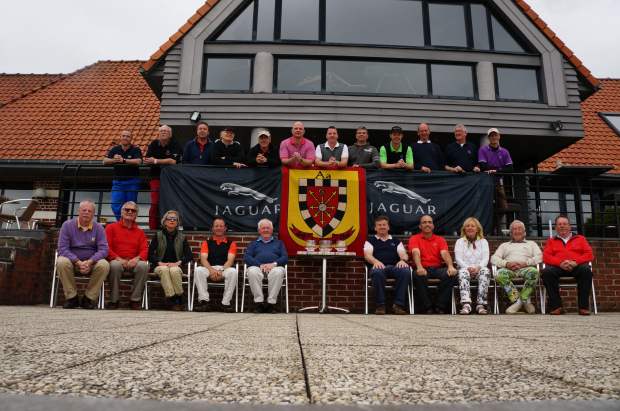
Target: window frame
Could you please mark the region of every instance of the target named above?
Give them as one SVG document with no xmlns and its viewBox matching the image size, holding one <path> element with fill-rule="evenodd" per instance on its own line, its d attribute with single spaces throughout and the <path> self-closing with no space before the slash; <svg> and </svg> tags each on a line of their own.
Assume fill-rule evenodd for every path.
<svg viewBox="0 0 620 411">
<path fill-rule="evenodd" d="M 216 32 L 207 39 L 205 43 L 214 42 L 221 44 L 236 44 L 252 42 L 262 44 L 294 44 L 325 45 L 357 47 L 390 48 L 420 50 L 439 50 L 480 52 L 527 56 L 536 56 L 541 55 L 495 5 L 483 0 L 466 1 L 432 0 L 402 0 L 421 2 L 424 44 L 420 46 L 385 44 L 326 42 L 326 0 L 319 0 L 318 40 L 281 39 L 282 7 L 282 0 L 275 0 L 273 40 L 257 40 L 258 16 L 258 9 L 260 0 L 247 0 L 231 14 L 232 18 L 228 18 Z M 431 42 L 430 30 L 429 3 L 459 5 L 463 6 L 464 12 L 467 46 L 433 46 Z M 253 1 L 253 17 L 252 40 L 217 40 L 217 38 L 239 14 Z M 474 48 L 471 7 L 473 3 L 485 6 L 487 23 L 486 28 L 489 38 L 489 50 Z M 492 15 L 496 18 L 522 48 L 524 52 L 499 51 L 495 50 L 492 26 Z"/>
<path fill-rule="evenodd" d="M 537 103 L 541 104 L 546 103 L 546 99 L 544 94 L 542 80 L 542 72 L 541 67 L 535 66 L 514 65 L 508 64 L 493 64 L 493 69 L 495 92 L 495 101 L 512 102 Z M 536 77 L 536 84 L 539 98 L 538 100 L 518 99 L 502 98 L 499 94 L 498 68 L 521 69 L 534 70 Z"/>
<path fill-rule="evenodd" d="M 475 67 L 475 63 L 459 62 L 436 60 L 432 61 L 426 60 L 404 59 L 389 59 L 358 57 L 309 56 L 303 55 L 274 55 L 274 68 L 272 93 L 277 94 L 296 94 L 329 95 L 357 96 L 374 97 L 372 96 L 386 97 L 409 98 L 427 98 L 475 101 L 479 99 L 478 87 Z M 426 70 L 426 76 L 427 94 L 405 94 L 383 93 L 341 92 L 326 91 L 326 68 L 328 60 L 333 61 L 368 62 L 391 63 L 416 64 L 421 64 L 425 66 Z M 278 89 L 279 60 L 309 60 L 321 62 L 321 91 L 286 91 Z M 472 77 L 473 97 L 449 96 L 437 95 L 433 94 L 432 83 L 431 64 L 461 66 L 469 67 Z"/>
<path fill-rule="evenodd" d="M 606 124 L 615 132 L 618 137 L 620 137 L 620 129 L 615 126 L 607 117 L 608 116 L 620 117 L 620 112 L 598 112 L 599 117 L 601 117 Z"/>
<path fill-rule="evenodd" d="M 245 54 L 209 54 L 205 53 L 203 56 L 201 79 L 201 93 L 236 93 L 234 94 L 244 93 L 248 94 L 253 92 L 253 87 L 254 61 L 255 55 Z M 207 89 L 208 59 L 249 59 L 250 61 L 249 86 L 247 90 L 210 89 Z"/>
</svg>

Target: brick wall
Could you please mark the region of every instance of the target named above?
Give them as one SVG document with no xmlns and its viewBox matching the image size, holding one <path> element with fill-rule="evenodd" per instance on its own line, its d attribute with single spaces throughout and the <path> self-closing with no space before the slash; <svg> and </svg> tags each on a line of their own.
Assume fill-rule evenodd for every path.
<svg viewBox="0 0 620 411">
<path fill-rule="evenodd" d="M 364 312 L 364 264 L 358 257 L 344 260 L 328 261 L 328 304 L 350 309 L 354 312 Z M 620 311 L 620 240 L 606 240 L 591 240 L 596 256 L 594 263 L 595 283 L 598 304 L 601 311 Z M 321 290 L 321 260 L 304 257 L 294 257 L 289 260 L 289 296 L 291 312 L 306 306 L 319 305 Z M 49 291 L 49 283 L 57 232 L 55 230 L 50 232 L 47 266 L 41 270 L 41 280 Z M 238 242 L 240 271 L 243 266 L 242 255 L 248 243 L 256 238 L 256 234 L 238 234 L 230 237 Z M 200 244 L 205 237 L 206 233 L 195 232 L 186 234 L 197 260 Z M 574 310 L 576 306 L 576 290 L 563 290 L 564 306 L 569 310 Z M 152 308 L 159 308 L 163 307 L 163 295 L 158 287 L 152 287 L 150 291 Z M 129 296 L 130 284 L 122 283 L 121 288 L 122 299 L 126 300 Z M 490 238 L 490 247 L 493 252 L 504 239 L 499 238 Z M 246 309 L 251 307 L 251 293 L 246 289 Z M 214 289 L 211 298 L 216 299 L 221 296 L 221 289 Z M 456 238 L 448 238 L 449 245 L 452 250 Z M 62 291 L 59 296 L 59 303 L 62 304 Z M 30 300 L 21 303 L 32 304 Z M 34 301 L 41 304 L 47 301 Z M 371 309 L 373 309 L 371 293 Z M 0 303 L 7 304 L 3 299 Z M 542 244 L 544 240 L 537 241 Z M 19 270 L 18 265 L 14 269 Z"/>
</svg>

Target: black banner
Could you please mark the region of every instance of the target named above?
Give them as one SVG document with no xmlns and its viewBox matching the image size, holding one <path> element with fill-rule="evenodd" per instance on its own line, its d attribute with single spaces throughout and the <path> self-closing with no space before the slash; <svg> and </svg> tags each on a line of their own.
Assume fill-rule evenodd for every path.
<svg viewBox="0 0 620 411">
<path fill-rule="evenodd" d="M 238 232 L 256 232 L 258 220 L 268 217 L 274 224 L 277 232 L 280 211 L 281 189 L 281 169 L 250 168 L 238 169 L 183 165 L 163 168 L 161 176 L 160 214 L 172 208 L 180 212 L 184 228 L 190 230 L 205 230 L 210 228 L 213 217 L 220 216 L 225 219 L 230 230 Z M 431 174 L 404 172 L 389 170 L 371 170 L 366 172 L 366 184 L 367 212 L 369 231 L 372 232 L 374 218 L 379 215 L 387 215 L 391 220 L 391 233 L 417 232 L 420 217 L 425 214 L 433 216 L 437 233 L 451 235 L 459 231 L 464 220 L 471 215 L 479 219 L 487 233 L 492 227 L 492 202 L 494 190 L 494 178 L 484 173 L 459 175 L 437 171 Z"/>
<path fill-rule="evenodd" d="M 240 232 L 257 232 L 257 222 L 264 217 L 274 222 L 276 229 L 279 220 L 280 202 L 281 171 L 278 167 L 274 169 L 260 168 L 223 168 L 184 165 L 163 168 L 161 175 L 160 204 L 160 215 L 171 209 L 179 210 L 185 230 L 203 230 L 210 229 L 213 218 L 219 216 L 224 218 L 230 230 Z"/>
<path fill-rule="evenodd" d="M 393 233 L 417 232 L 420 216 L 427 214 L 433 216 L 436 233 L 449 235 L 459 233 L 463 221 L 470 216 L 476 217 L 488 233 L 492 226 L 492 203 L 494 188 L 494 179 L 485 173 L 457 175 L 445 172 L 434 172 L 430 174 L 403 172 L 388 170 L 369 170 L 366 175 L 367 187 L 367 208 L 369 228 L 372 232 L 374 217 L 386 214 L 390 219 L 390 226 Z"/>
</svg>

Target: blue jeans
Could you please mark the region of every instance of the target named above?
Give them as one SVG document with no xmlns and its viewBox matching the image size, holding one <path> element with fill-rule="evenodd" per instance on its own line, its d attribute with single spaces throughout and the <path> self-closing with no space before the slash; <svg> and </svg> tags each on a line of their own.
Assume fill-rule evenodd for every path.
<svg viewBox="0 0 620 411">
<path fill-rule="evenodd" d="M 117 220 L 121 220 L 121 209 L 123 204 L 129 201 L 136 202 L 141 181 L 139 178 L 130 178 L 132 179 L 120 180 L 112 180 L 111 203 L 111 208 Z"/>
<path fill-rule="evenodd" d="M 386 269 L 372 269 L 370 274 L 372 279 L 372 284 L 375 289 L 376 305 L 385 305 L 385 282 L 386 278 L 394 278 L 396 279 L 394 303 L 403 307 L 408 307 L 407 291 L 410 281 L 410 272 L 409 268 L 399 268 L 391 265 L 384 268 Z"/>
</svg>

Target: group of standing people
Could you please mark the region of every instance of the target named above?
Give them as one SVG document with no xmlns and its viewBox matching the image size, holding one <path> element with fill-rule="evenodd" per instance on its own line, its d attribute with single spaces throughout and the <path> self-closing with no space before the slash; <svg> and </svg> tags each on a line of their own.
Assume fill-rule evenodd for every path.
<svg viewBox="0 0 620 411">
<path fill-rule="evenodd" d="M 126 130 L 121 133 L 120 144 L 113 146 L 103 159 L 103 164 L 115 167 L 111 195 L 111 206 L 116 219 L 120 221 L 122 204 L 128 201 L 136 202 L 141 183 L 138 165 L 145 164 L 150 166 L 150 194 L 149 227 L 156 230 L 159 226 L 159 197 L 161 166 L 177 164 L 211 165 L 235 167 L 275 167 L 306 168 L 314 166 L 330 169 L 353 167 L 414 170 L 427 173 L 434 171 L 446 171 L 455 173 L 476 172 L 509 172 L 514 169 L 509 151 L 500 146 L 500 131 L 496 128 L 489 129 L 487 135 L 490 143 L 478 149 L 473 143 L 467 141 L 467 128 L 460 123 L 454 127 L 455 140 L 447 146 L 445 152 L 435 143 L 430 140 L 431 131 L 427 123 L 420 124 L 417 131 L 418 139 L 415 143 L 405 142 L 403 129 L 398 126 L 392 127 L 389 134 L 390 141 L 378 148 L 370 145 L 368 129 L 360 126 L 356 131 L 354 144 L 348 146 L 339 142 L 337 127 L 330 127 L 326 130 L 325 142 L 317 145 L 305 137 L 304 123 L 298 121 L 293 123 L 290 137 L 283 140 L 278 149 L 272 144 L 270 131 L 264 128 L 258 131 L 258 142 L 246 154 L 233 129 L 228 127 L 221 130 L 217 141 L 211 141 L 208 122 L 200 121 L 196 127 L 196 136 L 182 147 L 172 138 L 172 129 L 166 125 L 160 126 L 158 138 L 150 143 L 144 156 L 139 147 L 133 145 L 131 132 Z M 498 201 L 505 205 L 505 195 L 501 184 L 497 184 Z"/>
<path fill-rule="evenodd" d="M 375 234 L 369 237 L 364 247 L 364 254 L 375 291 L 376 306 L 375 313 L 381 315 L 387 312 L 385 294 L 386 278 L 395 279 L 395 296 L 391 311 L 395 314 L 407 314 L 406 304 L 411 280 L 418 314 L 440 314 L 451 313 L 452 288 L 458 285 L 461 307 L 459 313 L 465 315 L 474 311 L 471 295 L 471 280 L 477 280 L 477 294 L 475 313 L 488 314 L 488 288 L 493 277 L 488 262 L 497 268 L 494 279 L 511 303 L 506 310 L 506 314 L 515 314 L 521 311 L 532 315 L 536 310 L 531 298 L 539 282 L 541 266 L 543 262 L 542 277 L 549 298 L 550 314 L 555 315 L 563 314 L 558 280 L 563 277 L 574 277 L 578 285 L 578 306 L 580 315 L 589 315 L 589 299 L 593 274 L 589 263 L 593 260 L 592 248 L 582 235 L 572 233 L 568 217 L 558 216 L 555 221 L 556 235 L 546 241 L 543 252 L 536 243 L 525 238 L 526 232 L 524 224 L 517 219 L 510 224 L 511 240 L 500 245 L 492 256 L 480 222 L 472 217 L 465 220 L 461 229 L 461 237 L 455 242 L 453 261 L 446 240 L 435 234 L 432 216 L 426 215 L 419 220 L 420 233 L 411 236 L 406 247 L 389 234 L 389 218 L 381 215 L 375 219 Z M 436 303 L 433 303 L 429 295 L 429 280 L 436 280 L 438 293 Z M 514 284 L 518 278 L 520 284 Z"/>
</svg>

